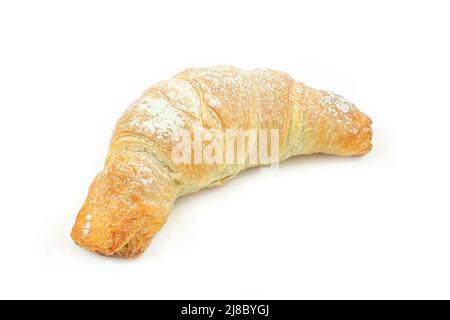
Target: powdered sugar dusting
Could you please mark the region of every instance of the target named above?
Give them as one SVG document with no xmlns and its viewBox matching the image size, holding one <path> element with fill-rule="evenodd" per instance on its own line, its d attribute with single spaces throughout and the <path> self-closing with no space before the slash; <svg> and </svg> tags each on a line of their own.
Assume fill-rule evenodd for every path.
<svg viewBox="0 0 450 320">
<path fill-rule="evenodd" d="M 209 68 L 203 68 L 192 70 L 185 74 L 190 80 L 198 83 L 206 103 L 210 108 L 220 108 L 228 105 L 232 105 L 236 103 L 236 97 L 241 97 L 240 105 L 242 108 L 246 108 L 250 106 L 248 99 L 248 94 L 252 91 L 250 77 L 251 73 L 225 65 Z"/>
<path fill-rule="evenodd" d="M 201 106 L 199 97 L 197 93 L 190 83 L 187 81 L 179 79 L 172 79 L 166 82 L 166 86 L 164 91 L 170 100 L 170 102 L 174 104 L 174 106 L 178 108 L 189 112 L 195 115 L 199 115 Z"/>
<path fill-rule="evenodd" d="M 351 103 L 341 96 L 333 93 L 331 92 L 326 92 L 321 98 L 321 103 L 327 105 L 333 105 L 339 109 L 340 111 L 345 113 L 349 112 L 353 104 Z"/>
<path fill-rule="evenodd" d="M 205 99 L 209 106 L 213 108 L 217 108 L 221 106 L 221 102 L 212 94 L 208 92 L 206 93 L 205 94 Z"/>
<path fill-rule="evenodd" d="M 147 120 L 135 119 L 132 123 L 133 126 L 137 126 L 141 129 L 155 135 L 159 138 L 167 137 L 177 132 L 184 124 L 184 122 L 181 118 L 177 110 L 170 105 L 164 98 L 143 98 L 141 102 L 138 105 L 138 110 L 146 116 Z"/>
<path fill-rule="evenodd" d="M 149 187 L 154 181 L 155 180 L 154 176 L 154 172 L 147 166 L 146 166 L 141 163 L 136 163 L 135 165 L 137 168 L 137 170 L 139 173 L 140 178 L 142 182 L 145 187 Z"/>
</svg>

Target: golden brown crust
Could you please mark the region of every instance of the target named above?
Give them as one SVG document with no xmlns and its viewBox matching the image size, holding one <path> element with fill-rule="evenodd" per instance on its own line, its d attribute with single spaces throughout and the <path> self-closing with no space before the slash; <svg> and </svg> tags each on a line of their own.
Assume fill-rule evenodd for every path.
<svg viewBox="0 0 450 320">
<path fill-rule="evenodd" d="M 140 256 L 166 221 L 176 197 L 208 187 L 220 185 L 251 165 L 247 163 L 234 164 L 218 163 L 177 164 L 172 161 L 173 138 L 181 129 L 192 133 L 209 129 L 216 129 L 221 140 L 228 129 L 278 129 L 280 138 L 280 161 L 297 154 L 323 153 L 344 156 L 365 154 L 371 150 L 371 121 L 352 104 L 343 98 L 330 92 L 312 89 L 294 80 L 285 73 L 268 70 L 246 71 L 227 66 L 186 70 L 169 80 L 160 82 L 146 91 L 139 100 L 129 107 L 118 122 L 111 143 L 105 167 L 93 181 L 87 198 L 78 216 L 71 236 L 77 244 L 89 250 L 103 255 L 127 258 Z"/>
</svg>

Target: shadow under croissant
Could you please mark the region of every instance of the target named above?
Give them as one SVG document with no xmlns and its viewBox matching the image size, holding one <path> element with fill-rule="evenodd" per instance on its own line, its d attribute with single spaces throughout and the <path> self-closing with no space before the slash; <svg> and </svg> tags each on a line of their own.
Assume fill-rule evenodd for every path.
<svg viewBox="0 0 450 320">
<path fill-rule="evenodd" d="M 323 154 L 315 154 L 311 155 L 297 155 L 284 160 L 278 164 L 280 171 L 288 170 L 292 167 L 298 168 L 302 166 L 315 165 L 327 163 L 333 163 L 336 161 L 359 161 L 363 158 L 360 156 L 353 156 L 341 157 L 333 155 Z M 219 192 L 227 186 L 231 186 L 245 177 L 253 177 L 261 174 L 261 170 L 263 170 L 267 167 L 254 167 L 242 171 L 237 175 L 219 188 L 216 187 L 206 188 L 196 192 L 179 197 L 175 203 L 174 210 L 172 210 L 171 215 L 177 214 L 178 208 L 182 206 L 184 202 L 188 201 L 197 197 L 201 197 L 205 194 L 215 192 Z"/>
</svg>

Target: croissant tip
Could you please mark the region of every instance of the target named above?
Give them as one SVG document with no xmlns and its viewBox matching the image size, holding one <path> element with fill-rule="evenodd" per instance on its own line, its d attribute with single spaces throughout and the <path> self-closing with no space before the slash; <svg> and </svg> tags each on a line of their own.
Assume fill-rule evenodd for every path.
<svg viewBox="0 0 450 320">
<path fill-rule="evenodd" d="M 104 257 L 118 258 L 127 260 L 128 259 L 134 259 L 138 258 L 143 254 L 144 250 L 130 250 L 126 244 L 121 247 L 117 247 L 101 248 L 97 246 L 92 245 L 86 242 L 83 238 L 78 236 L 75 230 L 72 230 L 71 238 L 77 246 L 83 248 L 92 253 L 100 255 Z"/>
</svg>

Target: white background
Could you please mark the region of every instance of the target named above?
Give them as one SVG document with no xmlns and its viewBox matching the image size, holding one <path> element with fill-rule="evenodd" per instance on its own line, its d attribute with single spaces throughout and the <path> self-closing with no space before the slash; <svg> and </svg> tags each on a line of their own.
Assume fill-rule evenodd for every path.
<svg viewBox="0 0 450 320">
<path fill-rule="evenodd" d="M 450 26 L 448 1 L 128 1 L 14 1 L 0 1 L 0 172 L 0 298 L 255 298 L 450 298 L 449 121 Z M 229 64 L 244 68 L 271 68 L 285 71 L 310 86 L 334 91 L 354 102 L 374 120 L 374 150 L 362 159 L 315 156 L 294 158 L 282 164 L 277 174 L 263 175 L 258 169 L 244 173 L 226 185 L 178 200 L 168 222 L 142 258 L 131 262 L 92 255 L 72 243 L 69 233 L 92 178 L 101 169 L 114 124 L 124 109 L 151 85 L 189 67 Z"/>
</svg>

